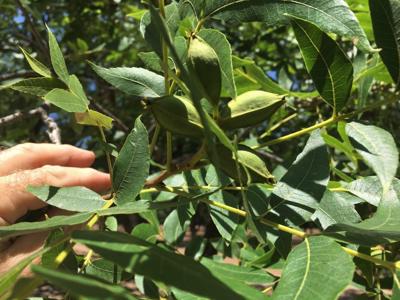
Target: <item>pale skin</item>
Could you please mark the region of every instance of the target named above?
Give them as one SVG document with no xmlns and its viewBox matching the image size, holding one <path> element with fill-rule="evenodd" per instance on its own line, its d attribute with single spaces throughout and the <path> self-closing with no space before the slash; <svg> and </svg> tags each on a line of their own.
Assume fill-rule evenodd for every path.
<svg viewBox="0 0 400 300">
<path fill-rule="evenodd" d="M 0 153 L 0 226 L 6 226 L 14 223 L 29 211 L 46 207 L 45 203 L 26 191 L 26 187 L 30 185 L 36 186 L 47 185 L 59 187 L 83 186 L 98 192 L 106 191 L 111 185 L 109 175 L 96 170 L 90 167 L 95 160 L 95 156 L 93 152 L 81 149 L 68 145 L 36 144 L 27 143 L 15 146 Z M 21 260 L 43 246 L 47 233 L 38 233 L 19 237 L 0 252 L 0 274 L 4 273 Z M 64 213 L 54 207 L 47 212 L 49 216 Z"/>
</svg>

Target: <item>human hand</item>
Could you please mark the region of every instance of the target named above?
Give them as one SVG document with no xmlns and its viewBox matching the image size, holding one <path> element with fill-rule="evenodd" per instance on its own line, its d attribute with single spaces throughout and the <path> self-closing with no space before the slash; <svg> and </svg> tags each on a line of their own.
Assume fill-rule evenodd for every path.
<svg viewBox="0 0 400 300">
<path fill-rule="evenodd" d="M 6 226 L 14 223 L 29 211 L 45 207 L 46 203 L 35 197 L 25 189 L 29 185 L 39 186 L 44 184 L 58 187 L 79 186 L 84 186 L 98 192 L 108 189 L 111 184 L 109 175 L 88 167 L 93 163 L 95 156 L 93 152 L 80 149 L 69 145 L 35 144 L 28 143 L 15 146 L 0 153 L 0 189 L 1 193 L 0 210 L 0 226 Z M 48 233 L 38 233 L 17 238 L 7 249 L 0 254 L 0 274 L 42 246 Z M 55 210 L 49 211 L 49 215 L 55 215 Z"/>
</svg>

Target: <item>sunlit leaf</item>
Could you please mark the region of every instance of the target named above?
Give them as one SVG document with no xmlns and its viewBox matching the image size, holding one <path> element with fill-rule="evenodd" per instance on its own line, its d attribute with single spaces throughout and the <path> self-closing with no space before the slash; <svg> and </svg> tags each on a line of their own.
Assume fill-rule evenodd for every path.
<svg viewBox="0 0 400 300">
<path fill-rule="evenodd" d="M 313 299 L 336 299 L 343 290 L 351 283 L 355 266 L 350 255 L 344 252 L 339 244 L 329 238 L 323 237 L 312 237 L 307 239 L 293 250 L 289 255 L 282 273 L 282 276 L 277 288 L 273 293 L 272 300 L 280 299 L 284 300 L 289 299 L 302 299 L 306 300 Z"/>
</svg>

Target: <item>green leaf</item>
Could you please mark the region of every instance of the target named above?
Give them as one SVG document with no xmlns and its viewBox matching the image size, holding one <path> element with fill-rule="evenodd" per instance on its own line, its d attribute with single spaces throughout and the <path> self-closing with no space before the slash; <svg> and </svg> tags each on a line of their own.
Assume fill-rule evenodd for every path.
<svg viewBox="0 0 400 300">
<path fill-rule="evenodd" d="M 400 271 L 396 270 L 398 271 L 394 272 L 393 276 L 396 276 L 393 281 L 393 291 L 392 300 L 399 300 L 400 298 Z"/>
<path fill-rule="evenodd" d="M 201 263 L 209 269 L 214 275 L 222 280 L 227 281 L 233 281 L 250 284 L 261 284 L 261 285 L 272 282 L 274 281 L 274 277 L 270 275 L 265 271 L 259 269 L 235 265 L 221 262 L 217 262 L 205 257 L 201 259 Z"/>
<path fill-rule="evenodd" d="M 353 79 L 353 67 L 351 62 L 335 41 L 313 24 L 303 20 L 292 18 L 291 23 L 293 28 L 307 69 L 311 76 L 317 89 L 324 100 L 337 112 L 341 111 L 347 103 L 351 91 Z"/>
<path fill-rule="evenodd" d="M 154 71 L 158 73 L 163 73 L 162 62 L 157 53 L 153 52 L 141 52 L 137 54 L 141 60 L 144 64 L 146 68 Z M 169 60 L 169 67 L 171 68 L 174 66 L 173 65 Z"/>
<path fill-rule="evenodd" d="M 70 75 L 69 77 L 69 81 L 68 86 L 71 92 L 72 93 L 74 94 L 84 102 L 88 105 L 89 103 L 89 101 L 81 84 L 78 78 L 74 75 Z"/>
<path fill-rule="evenodd" d="M 343 0 L 282 0 L 267 1 L 263 0 L 215 0 L 211 1 L 181 1 L 180 6 L 180 10 L 191 14 L 193 4 L 197 14 L 202 19 L 206 19 L 212 17 L 239 22 L 252 22 L 256 21 L 263 22 L 269 26 L 285 24 L 289 22 L 288 14 L 306 20 L 315 24 L 324 31 L 333 33 L 350 38 L 356 42 L 361 50 L 368 51 L 373 51 L 370 45 L 367 37 L 354 14 L 350 9 L 347 3 Z M 184 12 L 180 14 L 185 16 Z"/>
<path fill-rule="evenodd" d="M 85 274 L 90 276 L 94 276 L 103 280 L 110 283 L 118 283 L 122 280 L 123 273 L 120 267 L 109 261 L 102 259 L 96 259 L 86 266 L 85 270 Z"/>
<path fill-rule="evenodd" d="M 17 282 L 18 278 L 23 270 L 34 260 L 39 257 L 43 254 L 47 252 L 50 248 L 46 247 L 38 251 L 32 254 L 31 254 L 20 261 L 15 265 L 8 269 L 7 272 L 0 277 L 0 295 L 2 299 L 8 299 L 9 294 L 6 293 L 11 291 L 10 290 Z M 7 295 L 7 298 L 4 297 L 4 295 Z"/>
<path fill-rule="evenodd" d="M 105 115 L 99 112 L 89 109 L 88 111 L 81 113 L 75 113 L 75 118 L 77 123 L 83 125 L 97 126 L 101 126 L 107 129 L 111 129 L 113 120 L 112 118 Z"/>
<path fill-rule="evenodd" d="M 400 84 L 400 12 L 400 2 L 396 0 L 369 0 L 370 9 L 376 45 L 382 49 L 380 55 L 384 63 L 388 69 L 394 82 L 398 87 Z"/>
<path fill-rule="evenodd" d="M 269 198 L 271 194 L 271 189 L 267 189 L 267 185 L 263 184 L 254 184 L 249 186 L 246 190 L 246 196 L 253 214 L 258 217 L 259 216 L 261 216 L 265 214 L 269 211 Z"/>
<path fill-rule="evenodd" d="M 299 154 L 294 162 L 287 172 L 277 184 L 273 191 L 274 196 L 270 199 L 272 208 L 281 214 L 282 217 L 287 218 L 292 222 L 296 224 L 301 224 L 310 219 L 313 212 L 317 209 L 328 184 L 330 176 L 329 158 L 326 146 L 318 130 L 312 133 L 303 151 Z"/>
<path fill-rule="evenodd" d="M 318 208 L 314 214 L 312 219 L 318 219 L 321 226 L 324 229 L 328 227 L 333 224 L 340 223 L 356 223 L 361 221 L 361 217 L 356 211 L 352 202 L 349 198 L 356 197 L 346 193 L 332 192 L 327 189 L 320 203 Z"/>
<path fill-rule="evenodd" d="M 105 68 L 91 64 L 93 70 L 101 77 L 116 88 L 127 94 L 140 97 L 145 97 L 156 98 L 165 94 L 164 77 L 142 68 L 138 68 L 134 67 L 130 68 L 125 67 L 113 68 Z"/>
<path fill-rule="evenodd" d="M 27 190 L 41 200 L 48 204 L 65 210 L 79 212 L 86 212 L 95 211 L 102 208 L 106 202 L 100 195 L 93 191 L 87 188 L 83 187 L 67 187 L 61 188 L 50 186 L 28 186 Z"/>
<path fill-rule="evenodd" d="M 51 71 L 43 64 L 39 61 L 33 57 L 26 51 L 22 48 L 20 46 L 20 48 L 24 55 L 28 63 L 32 69 L 34 71 L 38 74 L 48 78 L 51 78 L 52 76 Z"/>
<path fill-rule="evenodd" d="M 213 164 L 218 168 L 222 170 L 225 174 L 238 181 L 240 176 L 243 182 L 250 182 L 257 183 L 255 182 L 263 183 L 267 182 L 272 183 L 274 182 L 274 177 L 270 173 L 265 163 L 256 151 L 244 145 L 239 145 L 239 148 L 237 152 L 240 174 L 238 174 L 237 165 L 234 153 L 229 149 L 223 145 L 217 143 L 216 147 L 218 156 L 210 152 L 209 157 Z"/>
<path fill-rule="evenodd" d="M 151 243 L 156 243 L 159 232 L 158 228 L 152 224 L 146 223 L 142 223 L 137 225 L 136 225 L 131 232 L 131 236 L 132 235 L 143 240 L 147 241 Z M 164 230 L 165 232 L 165 227 Z"/>
<path fill-rule="evenodd" d="M 51 31 L 49 27 L 45 26 L 47 27 L 49 41 L 49 45 L 50 55 L 52 65 L 55 72 L 58 76 L 64 83 L 68 85 L 69 81 L 69 73 L 63 56 L 62 52 L 54 35 Z"/>
<path fill-rule="evenodd" d="M 143 15 L 140 24 L 140 31 L 143 37 L 146 41 L 157 54 L 162 58 L 162 50 L 161 35 L 157 28 L 157 25 L 153 23 L 154 19 L 153 21 L 149 12 L 148 12 Z M 178 3 L 174 2 L 165 7 L 165 23 L 172 35 L 174 38 L 177 31 L 180 23 L 180 17 L 177 4 Z"/>
<path fill-rule="evenodd" d="M 218 207 L 210 206 L 210 212 L 211 218 L 221 236 L 227 241 L 231 241 L 239 222 L 239 217 L 238 215 Z M 227 192 L 223 191 L 218 191 L 209 196 L 210 200 L 220 203 L 233 207 L 238 208 L 238 199 L 231 194 Z"/>
<path fill-rule="evenodd" d="M 53 78 L 44 78 L 41 77 L 37 78 L 26 79 L 20 80 L 13 84 L 8 86 L 7 87 L 17 91 L 26 93 L 41 97 L 45 96 L 48 93 L 54 89 L 59 88 L 65 88 L 64 83 L 57 79 Z"/>
<path fill-rule="evenodd" d="M 68 216 L 56 216 L 43 221 L 33 222 L 21 222 L 8 226 L 0 227 L 0 240 L 16 236 L 28 234 L 37 232 L 46 231 L 64 226 L 71 226 L 81 224 L 87 222 L 95 213 L 100 216 L 119 215 L 125 215 L 145 212 L 151 210 L 149 201 L 137 201 L 121 207 L 114 207 L 94 212 L 83 212 Z"/>
<path fill-rule="evenodd" d="M 99 299 L 122 299 L 127 300 L 138 299 L 133 296 L 131 296 L 128 290 L 118 285 L 114 285 L 98 280 L 81 275 L 68 273 L 55 270 L 35 265 L 37 266 L 32 266 L 32 271 L 49 282 L 61 288 L 71 294 L 77 296 L 81 296 Z"/>
<path fill-rule="evenodd" d="M 395 141 L 390 133 L 378 127 L 370 125 L 365 125 L 354 122 L 346 124 L 346 132 L 358 154 L 360 155 L 368 166 L 372 168 L 379 178 L 383 187 L 383 193 L 388 190 L 396 174 L 399 163 L 399 153 Z"/>
<path fill-rule="evenodd" d="M 278 285 L 272 296 L 272 300 L 283 299 L 281 300 L 294 299 L 303 300 L 316 299 L 337 299 L 343 290 L 351 283 L 355 266 L 350 255 L 344 252 L 339 244 L 329 238 L 323 237 L 312 237 L 307 239 L 293 250 L 289 255 L 282 273 L 282 276 Z"/>
<path fill-rule="evenodd" d="M 197 34 L 209 44 L 213 48 L 217 55 L 219 60 L 221 70 L 222 82 L 222 89 L 227 91 L 227 94 L 232 98 L 236 98 L 236 87 L 234 82 L 232 60 L 232 52 L 231 47 L 227 39 L 224 34 L 219 31 L 211 29 L 203 29 Z"/>
<path fill-rule="evenodd" d="M 126 139 L 124 144 L 114 165 L 113 189 L 116 194 L 115 197 L 117 205 L 122 205 L 134 201 L 136 197 L 140 192 L 144 185 L 145 181 L 149 174 L 150 159 L 148 143 L 148 135 L 145 127 L 139 118 L 137 118 L 133 129 Z"/>
<path fill-rule="evenodd" d="M 199 263 L 188 257 L 172 253 L 152 244 L 123 233 L 115 232 L 111 233 L 107 232 L 93 232 L 77 231 L 72 234 L 73 241 L 84 244 L 105 258 L 116 263 L 122 267 L 128 272 L 132 272 L 153 280 L 162 282 L 166 284 L 197 295 L 211 298 L 212 299 L 245 299 L 229 287 L 212 275 L 209 270 Z"/>
<path fill-rule="evenodd" d="M 172 244 L 181 238 L 184 234 L 190 224 L 191 218 L 193 216 L 193 212 L 190 210 L 188 205 L 181 205 L 177 207 L 179 208 L 173 210 L 167 217 L 164 222 L 164 237 L 167 243 Z"/>
<path fill-rule="evenodd" d="M 343 186 L 347 191 L 356 196 L 364 200 L 370 204 L 376 206 L 378 206 L 382 197 L 383 193 L 382 185 L 380 183 L 378 177 L 374 176 L 367 177 L 363 177 L 348 183 Z"/>
<path fill-rule="evenodd" d="M 331 226 L 326 229 L 325 234 L 340 239 L 347 241 L 348 239 L 352 243 L 356 243 L 368 246 L 374 246 L 380 244 L 386 244 L 400 241 L 400 220 L 398 216 L 400 215 L 400 180 L 394 179 L 392 187 L 384 194 L 376 212 L 372 217 L 357 224 L 336 224 Z"/>
<path fill-rule="evenodd" d="M 55 105 L 68 112 L 85 112 L 88 108 L 86 102 L 69 91 L 58 88 L 52 90 L 43 97 L 45 101 L 47 101 Z"/>
</svg>

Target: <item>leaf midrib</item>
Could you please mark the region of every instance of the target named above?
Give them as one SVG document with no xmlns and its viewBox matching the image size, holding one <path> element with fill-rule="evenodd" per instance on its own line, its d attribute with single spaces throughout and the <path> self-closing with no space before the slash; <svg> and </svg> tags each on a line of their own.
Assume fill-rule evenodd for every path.
<svg viewBox="0 0 400 300">
<path fill-rule="evenodd" d="M 278 5 L 280 4 L 284 6 L 286 11 L 286 5 L 289 3 L 287 2 L 297 5 L 303 6 L 308 8 L 309 9 L 315 10 L 321 13 L 330 18 L 335 20 L 341 24 L 347 29 L 354 34 L 356 34 L 356 32 L 338 19 L 322 10 L 316 7 L 307 4 L 292 0 L 288 0 L 290 1 L 284 1 L 284 3 L 278 3 Z M 203 18 L 206 19 L 218 13 L 228 7 L 234 5 L 247 2 L 252 2 L 249 0 L 238 0 L 221 6 L 204 16 Z"/>
<path fill-rule="evenodd" d="M 307 255 L 307 259 L 305 272 L 301 283 L 298 290 L 295 295 L 294 300 L 297 300 L 305 286 L 305 283 L 310 272 L 311 258 L 311 251 L 309 242 L 308 238 L 305 238 L 304 243 L 305 241 Z"/>
<path fill-rule="evenodd" d="M 120 78 L 130 82 L 132 82 L 144 87 L 152 91 L 157 95 L 159 96 L 153 89 L 144 83 L 124 76 L 115 74 L 113 73 L 109 73 L 109 76 L 116 78 Z M 114 68 L 114 70 L 118 69 L 119 68 Z"/>
</svg>

